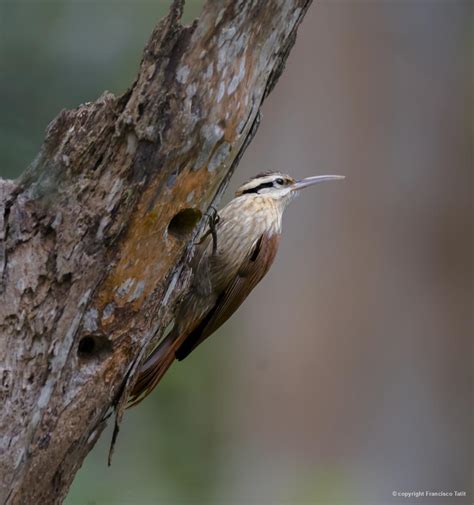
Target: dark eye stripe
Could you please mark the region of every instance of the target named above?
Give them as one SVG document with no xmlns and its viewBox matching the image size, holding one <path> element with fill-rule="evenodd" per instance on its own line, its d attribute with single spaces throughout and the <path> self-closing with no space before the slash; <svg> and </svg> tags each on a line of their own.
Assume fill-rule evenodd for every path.
<svg viewBox="0 0 474 505">
<path fill-rule="evenodd" d="M 273 187 L 273 181 L 265 183 L 263 183 L 253 188 L 248 189 L 242 192 L 242 194 L 256 193 L 261 189 L 265 188 L 269 188 Z"/>
</svg>

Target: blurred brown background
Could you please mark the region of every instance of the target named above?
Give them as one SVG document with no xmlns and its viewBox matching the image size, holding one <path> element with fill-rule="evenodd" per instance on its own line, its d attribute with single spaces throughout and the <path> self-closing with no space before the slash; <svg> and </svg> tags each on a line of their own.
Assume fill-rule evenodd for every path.
<svg viewBox="0 0 474 505">
<path fill-rule="evenodd" d="M 283 76 L 264 107 L 263 123 L 232 182 L 229 195 L 241 181 L 262 170 L 280 170 L 298 177 L 327 173 L 345 173 L 347 180 L 307 190 L 287 211 L 281 248 L 274 267 L 234 318 L 188 359 L 174 367 L 151 397 L 126 415 L 112 468 L 105 467 L 109 432 L 86 461 L 71 490 L 67 505 L 118 504 L 200 504 L 271 505 L 425 503 L 465 505 L 472 502 L 472 303 L 473 299 L 472 196 L 472 2 L 455 0 L 327 1 L 315 2 L 304 21 Z M 11 177 L 21 173 L 37 152 L 46 125 L 61 109 L 97 98 L 105 88 L 120 94 L 132 80 L 145 42 L 169 2 L 56 0 L 52 1 L 0 0 L 0 174 Z M 466 491 L 467 497 L 406 499 L 392 496 L 393 491 L 447 491 Z M 199 12 L 200 2 L 188 2 L 187 21 Z"/>
</svg>

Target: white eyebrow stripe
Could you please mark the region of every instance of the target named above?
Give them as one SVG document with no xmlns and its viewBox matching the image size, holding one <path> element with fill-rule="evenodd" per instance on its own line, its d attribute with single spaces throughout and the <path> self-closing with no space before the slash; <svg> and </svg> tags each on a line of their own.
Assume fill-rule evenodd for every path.
<svg viewBox="0 0 474 505">
<path fill-rule="evenodd" d="M 243 185 L 240 188 L 241 191 L 245 191 L 253 189 L 263 184 L 273 183 L 276 179 L 282 177 L 278 175 L 270 175 L 272 176 L 267 176 L 255 179 L 254 179 Z"/>
</svg>

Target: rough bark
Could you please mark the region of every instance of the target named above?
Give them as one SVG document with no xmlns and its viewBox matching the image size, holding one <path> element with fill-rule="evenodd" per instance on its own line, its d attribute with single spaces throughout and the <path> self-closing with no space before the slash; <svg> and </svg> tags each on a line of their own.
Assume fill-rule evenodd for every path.
<svg viewBox="0 0 474 505">
<path fill-rule="evenodd" d="M 181 26 L 182 1 L 174 1 L 168 16 L 158 24 L 146 46 L 137 79 L 129 91 L 119 98 L 107 92 L 96 101 L 62 113 L 49 125 L 43 147 L 30 169 L 17 181 L 0 181 L 0 453 L 0 502 L 10 504 L 61 503 L 78 468 L 104 428 L 106 412 L 123 396 L 124 387 L 148 347 L 165 329 L 189 280 L 188 264 L 194 238 L 206 221 L 201 217 L 220 195 L 242 153 L 257 129 L 261 104 L 279 76 L 310 0 L 208 1 L 199 19 L 190 26 Z"/>
</svg>

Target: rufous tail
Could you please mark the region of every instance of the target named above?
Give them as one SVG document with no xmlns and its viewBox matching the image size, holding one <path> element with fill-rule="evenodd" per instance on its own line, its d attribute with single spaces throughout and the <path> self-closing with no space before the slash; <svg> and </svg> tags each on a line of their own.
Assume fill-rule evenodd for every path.
<svg viewBox="0 0 474 505">
<path fill-rule="evenodd" d="M 145 361 L 142 365 L 137 379 L 131 393 L 127 408 L 133 407 L 142 401 L 157 385 L 163 376 L 175 359 L 175 346 L 173 346 L 173 339 L 168 336 L 161 342 Z"/>
</svg>

